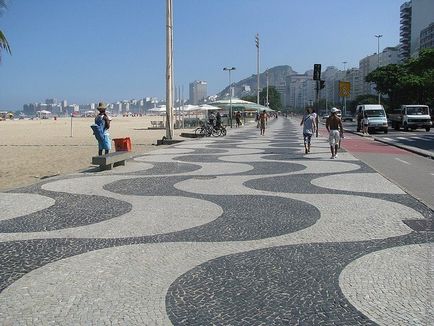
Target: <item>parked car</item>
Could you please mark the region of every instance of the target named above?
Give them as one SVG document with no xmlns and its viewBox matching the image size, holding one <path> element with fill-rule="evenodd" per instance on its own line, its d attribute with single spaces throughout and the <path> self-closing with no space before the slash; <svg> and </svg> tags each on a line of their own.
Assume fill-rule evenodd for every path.
<svg viewBox="0 0 434 326">
<path fill-rule="evenodd" d="M 429 107 L 426 105 L 401 105 L 400 109 L 395 109 L 389 116 L 390 121 L 391 119 L 392 126 L 396 131 L 403 127 L 404 131 L 408 131 L 410 129 L 424 128 L 428 133 L 432 125 L 431 117 L 429 111 Z"/>
</svg>

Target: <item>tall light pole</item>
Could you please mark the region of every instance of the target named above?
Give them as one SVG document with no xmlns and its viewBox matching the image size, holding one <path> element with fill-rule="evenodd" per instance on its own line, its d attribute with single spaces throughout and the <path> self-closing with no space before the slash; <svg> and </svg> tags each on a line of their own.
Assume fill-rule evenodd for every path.
<svg viewBox="0 0 434 326">
<path fill-rule="evenodd" d="M 166 138 L 170 140 L 173 138 L 173 21 L 172 0 L 166 0 Z"/>
<path fill-rule="evenodd" d="M 267 68 L 266 75 L 266 106 L 269 107 L 269 77 L 268 70 Z"/>
<path fill-rule="evenodd" d="M 380 53 L 379 55 L 380 47 L 380 39 L 383 35 L 378 34 L 380 35 L 374 35 L 377 39 L 377 70 L 380 66 Z M 379 91 L 378 92 L 378 104 L 381 104 L 381 95 Z"/>
<path fill-rule="evenodd" d="M 345 61 L 343 62 L 344 68 L 344 81 L 346 81 L 346 66 L 347 62 Z M 343 114 L 346 114 L 346 96 L 344 96 L 344 107 Z"/>
<path fill-rule="evenodd" d="M 257 50 L 257 103 L 259 106 L 260 102 L 259 96 L 260 88 L 260 83 L 259 66 L 259 50 L 260 46 L 259 39 L 259 34 L 257 33 L 255 38 Z"/>
<path fill-rule="evenodd" d="M 232 109 L 232 88 L 231 75 L 231 71 L 237 69 L 234 67 L 227 67 L 223 68 L 224 71 L 228 71 L 229 75 L 229 83 L 230 101 L 230 125 L 232 129 L 232 116 L 233 118 Z"/>
</svg>

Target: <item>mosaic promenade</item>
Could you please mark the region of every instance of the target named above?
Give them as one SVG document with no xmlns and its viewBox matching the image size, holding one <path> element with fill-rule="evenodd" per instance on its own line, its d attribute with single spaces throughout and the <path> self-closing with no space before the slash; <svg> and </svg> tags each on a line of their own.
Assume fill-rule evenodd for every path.
<svg viewBox="0 0 434 326">
<path fill-rule="evenodd" d="M 103 172 L 83 172 L 0 194 L 0 325 L 433 325 L 434 233 L 417 230 L 417 221 L 433 219 L 432 212 L 408 194 L 347 152 L 341 151 L 337 160 L 331 160 L 327 140 L 321 137 L 313 139 L 312 153 L 305 155 L 298 121 L 279 118 L 269 122 L 265 136 L 260 136 L 257 128 L 248 126 L 229 130 L 226 137 L 190 140 L 168 147 L 157 147 L 155 151 L 128 161 L 126 166 Z"/>
</svg>

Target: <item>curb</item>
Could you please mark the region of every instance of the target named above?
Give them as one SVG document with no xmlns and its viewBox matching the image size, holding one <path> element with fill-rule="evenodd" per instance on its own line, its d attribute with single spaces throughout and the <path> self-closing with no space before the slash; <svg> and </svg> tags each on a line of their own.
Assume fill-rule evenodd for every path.
<svg viewBox="0 0 434 326">
<path fill-rule="evenodd" d="M 376 137 L 371 135 L 367 136 L 362 136 L 364 135 L 359 132 L 357 132 L 352 130 L 344 129 L 345 132 L 349 132 L 349 133 L 357 135 L 361 137 L 369 137 L 376 141 L 389 145 L 399 148 L 400 148 L 418 155 L 430 158 L 430 159 L 434 159 L 434 153 L 432 152 L 417 148 L 406 145 L 401 144 L 379 138 Z"/>
</svg>

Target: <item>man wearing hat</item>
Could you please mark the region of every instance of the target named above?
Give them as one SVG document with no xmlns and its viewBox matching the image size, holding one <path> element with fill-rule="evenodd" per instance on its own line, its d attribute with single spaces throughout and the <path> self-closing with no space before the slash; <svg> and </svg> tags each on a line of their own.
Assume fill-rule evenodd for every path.
<svg viewBox="0 0 434 326">
<path fill-rule="evenodd" d="M 95 135 L 98 141 L 98 155 L 102 155 L 103 149 L 107 155 L 111 149 L 111 140 L 108 131 L 110 127 L 110 119 L 106 113 L 107 106 L 104 102 L 100 102 L 97 107 L 99 114 L 95 118 L 95 123 L 98 127 L 99 131 L 98 130 L 99 135 L 97 136 L 94 129 Z"/>
<path fill-rule="evenodd" d="M 341 120 L 337 115 L 338 109 L 334 107 L 331 110 L 331 115 L 327 118 L 326 123 L 326 128 L 329 133 L 329 141 L 332 157 L 331 155 L 331 159 L 333 159 L 337 158 L 337 153 L 339 142 L 342 135 L 343 137 L 343 128 Z"/>
</svg>

